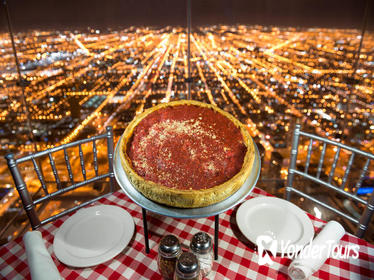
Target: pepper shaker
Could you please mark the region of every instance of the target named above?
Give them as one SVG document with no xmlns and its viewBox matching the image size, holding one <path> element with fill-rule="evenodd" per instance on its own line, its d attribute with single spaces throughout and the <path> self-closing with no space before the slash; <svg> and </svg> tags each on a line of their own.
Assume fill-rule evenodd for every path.
<svg viewBox="0 0 374 280">
<path fill-rule="evenodd" d="M 172 280 L 175 270 L 176 263 L 178 258 L 182 252 L 180 244 L 178 238 L 173 235 L 166 235 L 161 239 L 158 250 L 158 267 L 163 279 Z"/>
<path fill-rule="evenodd" d="M 192 238 L 190 244 L 190 251 L 194 254 L 195 254 L 198 259 L 200 263 L 200 267 L 201 271 L 203 277 L 205 277 L 209 274 L 212 269 L 213 263 L 212 240 L 210 236 L 207 233 L 203 232 L 197 232 Z"/>
<path fill-rule="evenodd" d="M 201 276 L 199 262 L 197 258 L 193 253 L 189 252 L 183 252 L 177 261 L 175 270 L 174 279 L 175 280 L 201 280 L 202 278 L 202 274 Z"/>
</svg>

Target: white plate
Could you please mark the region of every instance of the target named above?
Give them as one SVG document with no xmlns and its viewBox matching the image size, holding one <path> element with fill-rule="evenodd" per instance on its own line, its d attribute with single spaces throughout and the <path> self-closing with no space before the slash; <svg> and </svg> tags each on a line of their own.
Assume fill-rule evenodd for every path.
<svg viewBox="0 0 374 280">
<path fill-rule="evenodd" d="M 257 245 L 257 237 L 262 235 L 271 237 L 271 239 L 277 241 L 277 253 L 282 253 L 282 243 L 286 247 L 286 244 L 293 245 L 300 250 L 305 245 L 314 237 L 314 228 L 308 216 L 298 207 L 289 201 L 274 197 L 256 197 L 248 200 L 239 207 L 236 217 L 238 226 L 241 232 L 253 243 Z M 273 243 L 271 242 L 261 242 L 265 249 L 270 250 Z"/>
<path fill-rule="evenodd" d="M 133 235 L 134 229 L 134 223 L 133 219 L 128 212 L 121 208 L 116 206 L 106 205 L 99 205 L 80 210 L 66 220 L 56 233 L 53 244 L 53 249 L 56 256 L 60 261 L 67 265 L 75 267 L 87 267 L 97 265 L 107 261 L 113 258 L 123 250 L 127 246 Z"/>
</svg>

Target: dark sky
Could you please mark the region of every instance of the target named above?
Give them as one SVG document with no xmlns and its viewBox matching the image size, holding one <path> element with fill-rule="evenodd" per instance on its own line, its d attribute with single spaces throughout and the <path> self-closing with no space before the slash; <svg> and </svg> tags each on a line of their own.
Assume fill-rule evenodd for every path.
<svg viewBox="0 0 374 280">
<path fill-rule="evenodd" d="M 63 0 L 8 0 L 11 16 L 15 31 L 38 28 L 43 29 L 50 29 L 54 28 L 67 29 L 82 27 L 96 27 L 101 28 L 110 27 L 119 28 L 133 25 L 138 26 L 160 26 L 173 25 L 186 26 L 186 0 Z M 323 27 L 352 28 L 361 28 L 366 0 L 231 0 L 192 0 L 192 26 L 218 24 L 257 24 L 261 25 Z M 372 2 L 369 11 L 369 29 L 373 29 L 373 7 Z M 1 11 L 1 26 L 5 25 L 3 8 Z"/>
</svg>

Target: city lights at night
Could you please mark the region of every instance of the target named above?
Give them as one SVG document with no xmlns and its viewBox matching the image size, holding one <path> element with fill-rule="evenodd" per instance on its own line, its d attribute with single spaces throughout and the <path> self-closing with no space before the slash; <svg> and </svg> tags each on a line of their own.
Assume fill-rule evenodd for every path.
<svg viewBox="0 0 374 280">
<path fill-rule="evenodd" d="M 123 1 L 75 0 L 55 1 L 1 0 L 0 5 L 0 279 L 194 279 L 374 279 L 374 2 L 370 0 L 259 1 L 233 0 L 159 0 Z"/>
<path fill-rule="evenodd" d="M 191 37 L 191 99 L 216 105 L 233 115 L 244 123 L 265 157 L 264 163 L 279 165 L 279 178 L 286 179 L 287 169 L 282 159 L 288 157 L 293 127 L 297 121 L 306 129 L 312 132 L 374 153 L 374 78 L 374 33 L 367 32 L 358 58 L 357 47 L 361 38 L 360 30 L 349 29 L 307 28 L 285 28 L 241 25 L 229 26 L 215 26 L 194 28 Z M 3 152 L 12 151 L 20 155 L 36 150 L 42 150 L 104 132 L 106 126 L 113 126 L 116 142 L 134 116 L 157 104 L 187 98 L 188 59 L 187 54 L 187 37 L 185 28 L 176 27 L 154 28 L 139 28 L 131 27 L 123 30 L 110 30 L 88 29 L 76 31 L 33 31 L 17 33 L 15 39 L 23 82 L 20 87 L 10 38 L 7 33 L 1 34 L 0 81 L 1 110 L 0 115 L 0 144 Z M 4 158 L 1 159 L 0 180 L 4 189 L 12 190 L 4 192 L 0 215 L 13 208 L 18 196 L 13 189 Z M 23 86 L 29 113 L 23 102 L 21 86 Z M 282 154 L 280 162 L 271 155 Z M 76 164 L 79 169 L 79 157 L 75 156 Z M 335 151 L 327 151 L 333 158 Z M 31 134 L 27 121 L 29 115 Z M 264 170 L 264 176 L 272 172 Z M 335 180 L 341 180 L 337 174 Z M 36 176 L 29 181 L 37 180 Z"/>
<path fill-rule="evenodd" d="M 253 136 L 258 136 L 269 149 L 282 142 L 278 129 L 288 129 L 290 121 L 297 118 L 334 139 L 354 141 L 365 147 L 373 137 L 374 125 L 370 117 L 374 110 L 372 105 L 374 60 L 371 50 L 374 44 L 373 35 L 368 35 L 360 55 L 358 68 L 353 72 L 356 47 L 360 39 L 359 32 L 352 30 L 314 29 L 298 30 L 291 28 L 268 28 L 257 26 L 216 26 L 208 28 L 202 28 L 191 36 L 192 78 L 192 98 L 216 105 L 226 110 L 247 124 Z M 187 56 L 187 39 L 184 29 L 168 27 L 160 30 L 133 28 L 121 31 L 57 32 L 44 32 L 38 31 L 19 34 L 17 43 L 22 74 L 26 82 L 25 92 L 30 110 L 33 132 L 41 149 L 73 140 L 87 129 L 112 124 L 119 130 L 125 129 L 126 122 L 146 108 L 162 102 L 186 98 Z M 3 107 L 1 114 L 3 150 L 21 146 L 25 152 L 33 148 L 27 141 L 27 127 L 23 127 L 26 117 L 20 90 L 10 41 L 6 33 L 2 37 L 1 80 Z"/>
</svg>

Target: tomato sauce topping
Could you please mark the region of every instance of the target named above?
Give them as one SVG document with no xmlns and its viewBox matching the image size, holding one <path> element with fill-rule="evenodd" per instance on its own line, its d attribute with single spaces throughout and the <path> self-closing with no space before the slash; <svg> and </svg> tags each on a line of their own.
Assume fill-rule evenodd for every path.
<svg viewBox="0 0 374 280">
<path fill-rule="evenodd" d="M 133 169 L 144 179 L 158 183 L 170 188 L 196 190 L 210 188 L 223 183 L 231 178 L 239 172 L 242 166 L 247 149 L 243 142 L 243 138 L 239 128 L 228 118 L 212 109 L 191 105 L 179 105 L 159 109 L 145 117 L 136 127 L 128 144 L 127 153 L 131 161 Z"/>
</svg>

